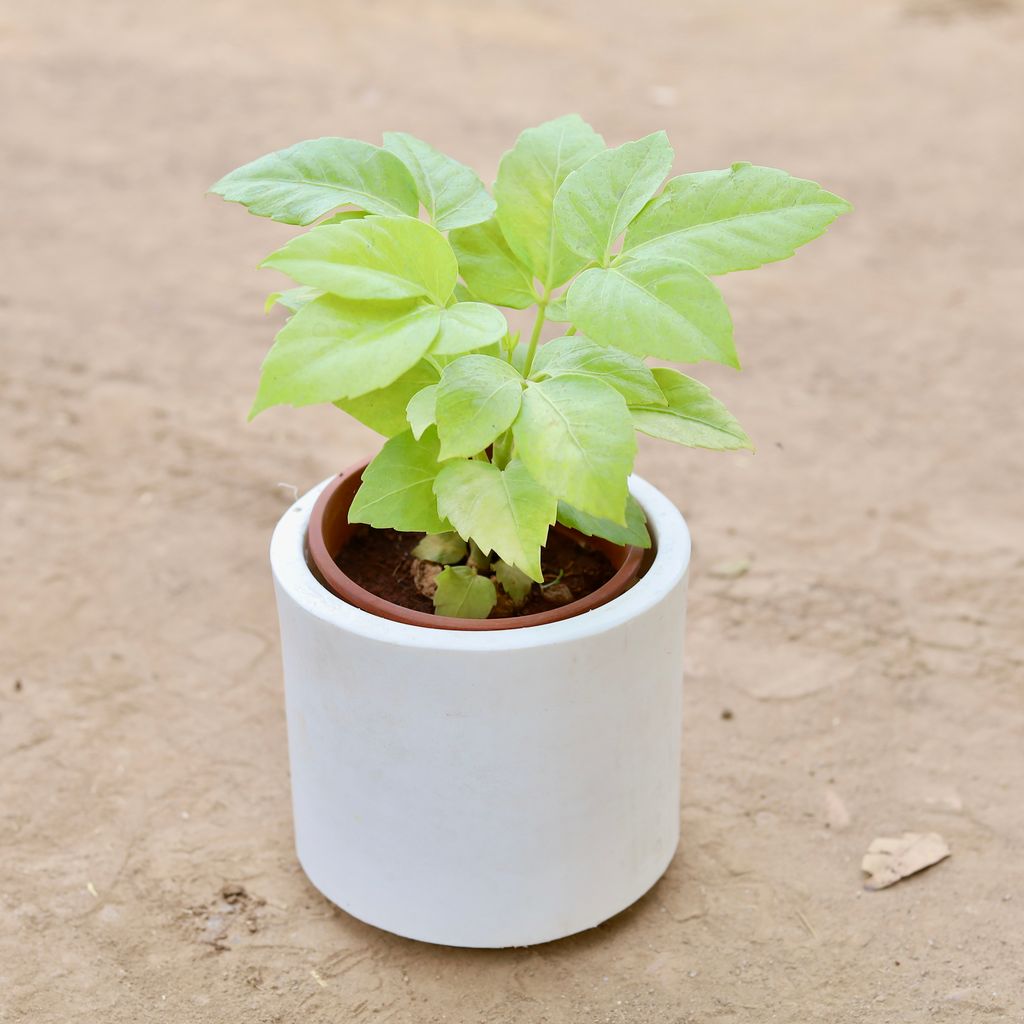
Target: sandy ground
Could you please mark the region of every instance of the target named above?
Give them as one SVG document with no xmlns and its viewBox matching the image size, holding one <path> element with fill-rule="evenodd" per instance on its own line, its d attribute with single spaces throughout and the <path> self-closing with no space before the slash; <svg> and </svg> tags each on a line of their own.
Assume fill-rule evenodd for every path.
<svg viewBox="0 0 1024 1024">
<path fill-rule="evenodd" d="M 0 1021 L 53 1022 L 662 1022 L 666 1023 L 1024 1021 L 1024 462 L 1021 454 L 1024 260 L 1024 9 L 1018 3 L 941 0 L 645 3 L 320 2 L 5 2 L 0 20 L 3 210 L 0 597 Z M 374 436 L 329 410 L 275 410 L 248 427 L 243 419 L 273 327 L 260 309 L 273 277 L 252 267 L 290 232 L 202 194 L 228 168 L 304 137 L 410 129 L 493 175 L 499 156 L 522 126 L 578 109 L 614 143 L 666 126 L 685 170 L 749 159 L 818 179 L 855 201 L 857 212 L 793 262 L 725 280 L 746 372 L 702 371 L 760 444 L 753 458 L 645 446 L 639 467 L 685 510 L 696 538 L 689 635 L 681 849 L 664 880 L 633 908 L 595 931 L 539 948 L 487 953 L 429 947 L 382 934 L 334 909 L 306 883 L 293 855 L 276 625 L 266 558 L 269 531 L 292 495 L 374 449 Z M 950 860 L 883 893 L 864 892 L 858 862 L 872 838 L 908 829 L 940 831 L 954 851 Z M 721 564 L 749 559 L 747 574 L 723 579 Z"/>
</svg>

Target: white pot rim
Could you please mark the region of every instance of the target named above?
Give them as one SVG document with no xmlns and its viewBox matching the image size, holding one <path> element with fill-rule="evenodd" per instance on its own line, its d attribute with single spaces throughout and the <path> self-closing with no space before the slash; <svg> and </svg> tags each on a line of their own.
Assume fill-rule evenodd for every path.
<svg viewBox="0 0 1024 1024">
<path fill-rule="evenodd" d="M 515 629 L 459 631 L 433 628 L 390 621 L 344 602 L 321 584 L 309 569 L 306 547 L 306 533 L 311 511 L 319 494 L 334 477 L 326 479 L 298 499 L 280 519 L 271 539 L 270 558 L 274 577 L 291 598 L 311 614 L 336 627 L 371 639 L 408 647 L 464 651 L 498 651 L 540 647 L 603 633 L 638 615 L 664 598 L 678 583 L 689 567 L 691 548 L 689 530 L 680 512 L 660 491 L 635 474 L 629 480 L 630 491 L 644 509 L 658 551 L 647 573 L 628 592 L 597 608 L 560 621 Z"/>
</svg>

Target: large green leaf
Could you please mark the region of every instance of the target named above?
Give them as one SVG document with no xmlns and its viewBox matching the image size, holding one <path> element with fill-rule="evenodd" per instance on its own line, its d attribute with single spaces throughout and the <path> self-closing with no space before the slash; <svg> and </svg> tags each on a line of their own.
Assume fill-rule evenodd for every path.
<svg viewBox="0 0 1024 1024">
<path fill-rule="evenodd" d="M 582 335 L 556 338 L 539 348 L 531 373 L 531 379 L 538 380 L 569 375 L 588 377 L 604 381 L 620 393 L 628 404 L 664 404 L 665 400 L 651 371 L 640 359 L 615 347 L 599 345 Z"/>
<path fill-rule="evenodd" d="M 697 270 L 680 261 L 661 259 L 624 261 L 612 267 L 588 269 L 574 281 L 568 292 L 568 309 L 573 323 L 583 332 L 600 343 L 612 345 L 639 356 L 649 355 L 678 362 L 715 361 L 739 367 L 733 343 L 731 319 L 723 298 L 713 283 Z"/>
<path fill-rule="evenodd" d="M 364 523 L 379 529 L 389 528 L 409 532 L 440 533 L 450 531 L 451 527 L 438 512 L 433 487 L 440 468 L 438 460 L 438 443 L 436 432 L 431 428 L 418 442 L 408 430 L 389 439 L 363 473 L 362 481 L 349 510 L 349 522 Z"/>
<path fill-rule="evenodd" d="M 729 169 L 686 174 L 670 180 L 662 194 L 650 202 L 628 229 L 623 249 L 634 256 L 679 258 L 712 275 L 753 268 L 792 256 L 795 249 L 821 235 L 832 221 L 851 208 L 847 202 L 811 181 L 795 178 L 778 169 L 736 163 Z"/>
<path fill-rule="evenodd" d="M 614 243 L 661 185 L 671 167 L 674 154 L 665 132 L 661 131 L 644 138 L 597 154 L 567 177 L 555 196 L 554 211 L 557 232 L 570 248 L 584 258 L 607 264 Z"/>
<path fill-rule="evenodd" d="M 486 619 L 497 602 L 497 593 L 492 579 L 478 575 L 474 569 L 468 566 L 448 566 L 436 578 L 437 587 L 433 600 L 436 614 L 448 617 Z"/>
<path fill-rule="evenodd" d="M 341 138 L 320 138 L 302 142 L 277 152 L 266 155 L 231 172 L 211 187 L 210 191 L 229 201 L 244 204 L 252 214 L 291 224 L 307 225 L 340 205 L 353 204 L 375 214 L 416 216 L 419 205 L 415 182 L 400 159 L 383 149 L 361 141 Z"/>
<path fill-rule="evenodd" d="M 597 536 L 619 545 L 633 545 L 644 548 L 651 547 L 651 540 L 646 524 L 646 517 L 642 508 L 633 496 L 629 494 L 626 507 L 626 525 L 620 525 L 609 520 L 589 515 L 564 502 L 558 502 L 558 521 L 588 536 Z"/>
<path fill-rule="evenodd" d="M 635 434 L 626 401 L 609 384 L 593 378 L 566 376 L 529 384 L 523 396 L 521 411 L 513 425 L 516 453 L 532 476 L 555 495 L 590 514 L 623 523 L 627 492 L 627 481 L 636 452 Z"/>
<path fill-rule="evenodd" d="M 418 363 L 429 348 L 438 330 L 440 311 L 436 307 L 411 304 L 352 302 L 326 295 L 303 307 L 283 326 L 263 364 L 257 396 L 249 418 L 271 406 L 281 404 L 300 406 L 361 396 L 391 384 Z"/>
<path fill-rule="evenodd" d="M 495 203 L 474 171 L 414 136 L 398 132 L 384 133 L 384 147 L 402 160 L 414 179 L 419 197 L 433 224 L 441 231 L 478 224 L 491 217 L 495 209 Z"/>
<path fill-rule="evenodd" d="M 533 285 L 533 275 L 508 246 L 496 219 L 492 218 L 484 223 L 467 228 L 452 231 L 448 237 L 458 259 L 460 273 L 473 297 L 489 303 L 520 309 L 532 305 L 537 299 Z"/>
<path fill-rule="evenodd" d="M 397 300 L 425 296 L 443 306 L 452 294 L 458 271 L 456 258 L 444 236 L 429 224 L 410 218 L 372 217 L 317 227 L 296 237 L 264 260 L 262 266 L 274 268 L 292 277 L 296 282 L 351 299 Z"/>
<path fill-rule="evenodd" d="M 371 429 L 388 438 L 409 429 L 409 424 L 406 417 L 406 409 L 413 397 L 424 391 L 428 391 L 440 379 L 440 372 L 430 361 L 423 359 L 390 384 L 355 398 L 336 400 L 335 405 Z"/>
<path fill-rule="evenodd" d="M 636 429 L 651 436 L 690 446 L 726 450 L 753 447 L 748 437 L 726 408 L 714 397 L 705 385 L 675 370 L 667 368 L 654 368 L 653 373 L 668 403 L 664 407 L 649 406 L 632 407 L 632 417 Z"/>
<path fill-rule="evenodd" d="M 511 426 L 519 411 L 522 395 L 523 379 L 517 370 L 503 359 L 485 355 L 468 355 L 454 361 L 444 368 L 437 391 L 435 413 L 443 458 L 474 455 L 482 451 Z"/>
<path fill-rule="evenodd" d="M 604 149 L 603 139 L 576 114 L 564 116 L 523 132 L 512 149 L 501 160 L 494 191 L 497 202 L 497 218 L 509 246 L 548 290 L 565 282 L 583 266 L 586 260 L 569 249 L 556 233 L 553 205 L 555 195 L 568 175 Z"/>
<path fill-rule="evenodd" d="M 490 346 L 500 341 L 508 331 L 508 325 L 503 314 L 493 306 L 478 302 L 456 302 L 442 311 L 440 329 L 431 349 L 432 354 L 447 355 L 458 355 Z"/>
<path fill-rule="evenodd" d="M 487 461 L 460 460 L 446 463 L 439 472 L 434 486 L 440 514 L 446 517 L 464 539 L 475 541 L 484 552 L 493 551 L 503 560 L 517 567 L 538 582 L 542 581 L 540 551 L 546 540 L 549 526 L 555 522 L 558 501 L 538 483 L 518 460 L 513 460 L 503 471 Z"/>
</svg>

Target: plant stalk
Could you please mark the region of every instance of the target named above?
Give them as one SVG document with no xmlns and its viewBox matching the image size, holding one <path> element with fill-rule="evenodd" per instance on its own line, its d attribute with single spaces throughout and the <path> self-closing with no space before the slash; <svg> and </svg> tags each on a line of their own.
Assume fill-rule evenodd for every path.
<svg viewBox="0 0 1024 1024">
<path fill-rule="evenodd" d="M 531 371 L 542 328 L 545 321 L 547 304 L 550 297 L 550 291 L 545 291 L 543 299 L 538 302 L 538 312 L 531 335 L 527 352 L 524 363 L 523 377 L 528 378 Z"/>
</svg>

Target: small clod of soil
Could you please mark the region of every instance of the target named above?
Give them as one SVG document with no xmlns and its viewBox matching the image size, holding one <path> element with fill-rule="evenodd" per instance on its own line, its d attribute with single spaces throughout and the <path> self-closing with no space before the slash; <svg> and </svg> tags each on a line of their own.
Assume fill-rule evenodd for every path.
<svg viewBox="0 0 1024 1024">
<path fill-rule="evenodd" d="M 413 558 L 411 568 L 414 582 L 417 589 L 423 596 L 432 599 L 437 589 L 437 577 L 443 569 L 442 565 Z"/>
<path fill-rule="evenodd" d="M 236 883 L 226 883 L 207 904 L 191 908 L 186 912 L 196 933 L 197 941 L 219 952 L 227 951 L 237 943 L 237 932 L 258 933 L 260 926 L 259 914 L 265 904 L 264 900 L 249 893 L 243 885 Z"/>
<path fill-rule="evenodd" d="M 410 553 L 422 538 L 423 534 L 359 526 L 335 560 L 339 568 L 355 583 L 379 597 L 406 608 L 433 614 L 433 602 L 425 591 L 431 590 L 424 578 L 424 565 Z M 535 614 L 583 598 L 603 586 L 614 575 L 615 569 L 605 553 L 552 530 L 541 557 L 545 586 L 534 585 L 525 603 L 517 609 L 499 592 L 499 602 L 489 617 L 498 618 Z"/>
<path fill-rule="evenodd" d="M 222 887 L 220 895 L 223 900 L 229 904 L 234 905 L 247 902 L 249 897 L 247 892 L 243 885 L 233 883 L 227 883 Z"/>
</svg>

